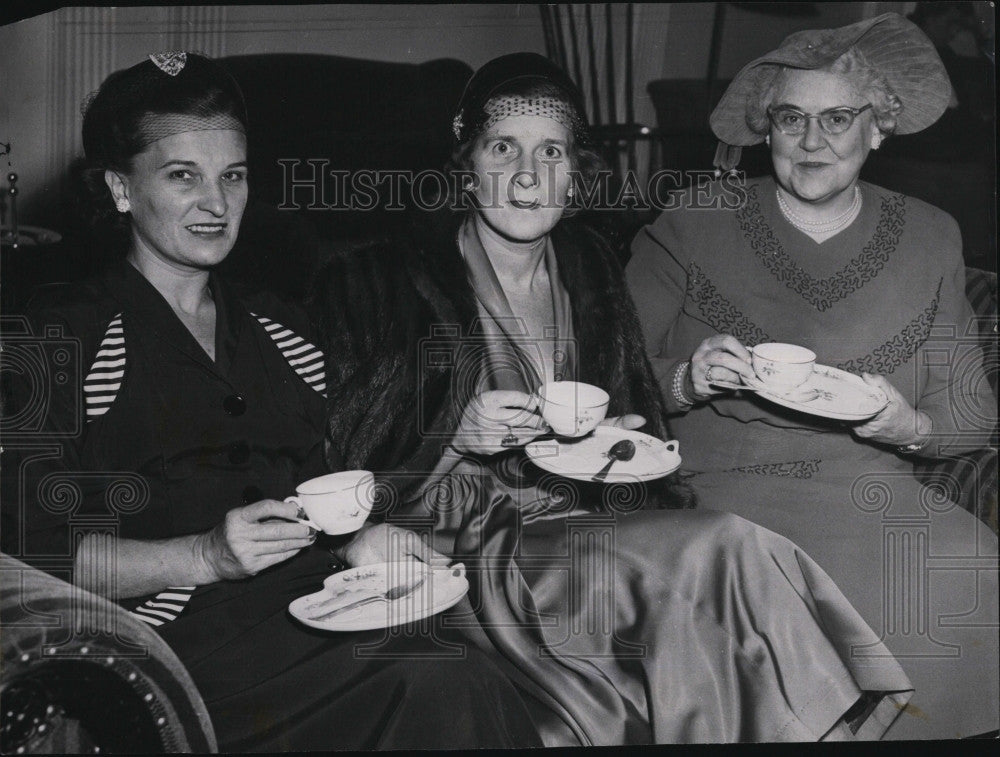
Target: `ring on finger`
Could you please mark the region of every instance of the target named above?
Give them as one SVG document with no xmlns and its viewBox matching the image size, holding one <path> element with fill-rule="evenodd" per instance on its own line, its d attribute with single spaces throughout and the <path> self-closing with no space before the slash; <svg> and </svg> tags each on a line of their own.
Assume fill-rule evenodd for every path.
<svg viewBox="0 0 1000 757">
<path fill-rule="evenodd" d="M 516 436 L 512 432 L 508 426 L 507 434 L 502 438 L 501 442 L 501 446 L 508 447 L 514 447 L 518 446 L 518 440 Z"/>
</svg>

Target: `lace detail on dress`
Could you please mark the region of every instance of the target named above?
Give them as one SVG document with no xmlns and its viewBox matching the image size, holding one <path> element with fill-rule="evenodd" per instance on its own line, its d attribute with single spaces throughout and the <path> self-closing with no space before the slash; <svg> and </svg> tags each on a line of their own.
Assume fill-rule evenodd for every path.
<svg viewBox="0 0 1000 757">
<path fill-rule="evenodd" d="M 912 320 L 897 334 L 863 357 L 849 360 L 837 365 L 840 369 L 857 374 L 864 372 L 890 375 L 901 365 L 909 361 L 929 336 L 938 311 L 941 287 L 943 282 L 943 277 L 939 282 L 934 299 L 921 313 Z"/>
<path fill-rule="evenodd" d="M 743 466 L 731 469 L 730 472 L 746 473 L 756 475 L 772 475 L 782 477 L 790 477 L 802 479 L 808 479 L 818 472 L 821 461 L 820 459 L 811 459 L 786 462 Z"/>
<path fill-rule="evenodd" d="M 861 288 L 867 282 L 877 277 L 896 248 L 903 230 L 905 217 L 905 197 L 895 193 L 882 199 L 880 216 L 874 236 L 860 253 L 838 272 L 825 279 L 815 278 L 802 269 L 785 251 L 763 216 L 758 195 L 759 187 L 755 185 L 747 189 L 747 200 L 736 214 L 742 233 L 757 257 L 778 280 L 801 296 L 820 312 L 827 310 L 837 302 Z"/>
<path fill-rule="evenodd" d="M 752 346 L 762 342 L 771 341 L 770 337 L 747 317 L 727 299 L 719 293 L 716 287 L 702 271 L 698 265 L 692 261 L 689 267 L 686 297 L 696 304 L 707 321 L 717 332 L 731 334 L 745 345 Z"/>
</svg>

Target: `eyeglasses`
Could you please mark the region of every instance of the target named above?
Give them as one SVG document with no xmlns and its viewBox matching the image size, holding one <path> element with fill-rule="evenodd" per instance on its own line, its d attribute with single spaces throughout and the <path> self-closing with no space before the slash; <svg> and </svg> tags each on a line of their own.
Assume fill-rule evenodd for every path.
<svg viewBox="0 0 1000 757">
<path fill-rule="evenodd" d="M 806 132 L 809 120 L 814 118 L 818 120 L 823 131 L 828 134 L 835 135 L 843 133 L 850 129 L 858 115 L 872 107 L 870 103 L 860 108 L 854 108 L 845 106 L 829 109 L 817 114 L 808 114 L 793 108 L 784 107 L 767 109 L 768 116 L 775 127 L 785 135 L 797 136 Z"/>
</svg>

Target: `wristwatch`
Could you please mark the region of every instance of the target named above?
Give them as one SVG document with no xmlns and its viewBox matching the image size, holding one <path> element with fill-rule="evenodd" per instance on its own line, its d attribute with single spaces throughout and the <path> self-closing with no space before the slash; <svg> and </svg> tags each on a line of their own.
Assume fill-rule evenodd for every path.
<svg viewBox="0 0 1000 757">
<path fill-rule="evenodd" d="M 928 420 L 928 427 L 923 441 L 905 445 L 897 446 L 896 449 L 900 454 L 914 454 L 924 449 L 930 442 L 932 438 L 933 421 L 929 415 L 922 413 Z"/>
</svg>

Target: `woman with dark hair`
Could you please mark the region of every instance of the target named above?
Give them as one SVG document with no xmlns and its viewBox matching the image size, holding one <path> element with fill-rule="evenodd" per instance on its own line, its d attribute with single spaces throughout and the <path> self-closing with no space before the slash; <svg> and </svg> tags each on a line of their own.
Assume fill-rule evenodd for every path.
<svg viewBox="0 0 1000 757">
<path fill-rule="evenodd" d="M 674 430 L 684 442 L 689 480 L 704 506 L 733 512 L 788 537 L 811 554 L 873 627 L 885 629 L 883 637 L 915 685 L 913 704 L 887 734 L 894 738 L 948 738 L 995 731 L 998 724 L 997 539 L 988 526 L 953 502 L 954 479 L 940 478 L 936 487 L 922 487 L 913 475 L 913 463 L 987 445 L 997 415 L 978 344 L 966 337 L 973 313 L 966 299 L 960 230 L 949 215 L 920 201 L 858 180 L 867 157 L 893 134 L 912 134 L 934 123 L 948 105 L 952 88 L 933 46 L 918 28 L 894 13 L 839 28 L 799 32 L 740 70 L 710 118 L 720 140 L 719 167 L 734 168 L 741 147 L 767 142 L 775 176 L 747 182 L 742 206 L 727 211 L 693 207 L 665 213 L 636 237 L 627 276 Z M 813 351 L 825 384 L 761 396 L 748 349 L 767 342 L 793 343 Z"/>
<path fill-rule="evenodd" d="M 531 711 L 546 745 L 571 745 L 878 738 L 905 705 L 911 687 L 897 664 L 821 570 L 792 543 L 732 515 L 680 508 L 691 504 L 683 486 L 669 479 L 605 486 L 540 471 L 525 457 L 524 445 L 549 430 L 537 411 L 536 389 L 546 381 L 576 380 L 598 385 L 610 394 L 609 422 L 626 434 L 645 427 L 650 445 L 667 438 L 658 386 L 642 350 L 641 332 L 614 251 L 598 234 L 564 212 L 584 162 L 593 159 L 580 94 L 564 73 L 542 56 L 525 53 L 501 57 L 484 65 L 469 82 L 454 120 L 455 164 L 465 194 L 455 211 L 416 218 L 407 236 L 335 259 L 318 279 L 312 310 L 332 359 L 327 437 L 331 455 L 375 471 L 383 486 L 382 517 L 430 532 L 438 549 L 460 557 L 470 568 L 470 601 L 446 618 L 494 658 L 540 705 Z"/>
<path fill-rule="evenodd" d="M 35 300 L 28 313 L 38 335 L 54 328 L 79 344 L 82 382 L 53 383 L 45 433 L 66 439 L 59 454 L 22 463 L 28 486 L 20 526 L 26 555 L 72 555 L 73 582 L 117 601 L 155 629 L 183 661 L 205 701 L 222 751 L 514 747 L 539 743 L 520 697 L 494 666 L 473 649 L 464 659 L 434 659 L 434 640 L 379 633 L 321 634 L 296 626 L 285 609 L 293 599 L 317 590 L 331 571 L 329 552 L 314 544 L 317 536 L 297 520 L 297 505 L 282 500 L 302 481 L 327 472 L 322 453 L 324 359 L 308 339 L 308 325 L 298 308 L 266 293 L 239 293 L 212 269 L 230 253 L 247 199 L 246 118 L 242 95 L 232 78 L 216 63 L 196 54 L 166 53 L 109 76 L 86 109 L 83 131 L 86 154 L 105 189 L 105 200 L 128 226 L 126 257 L 97 279 L 56 289 Z M 380 524 L 359 532 L 342 551 L 356 565 L 389 560 L 440 559 L 407 532 Z"/>
</svg>

